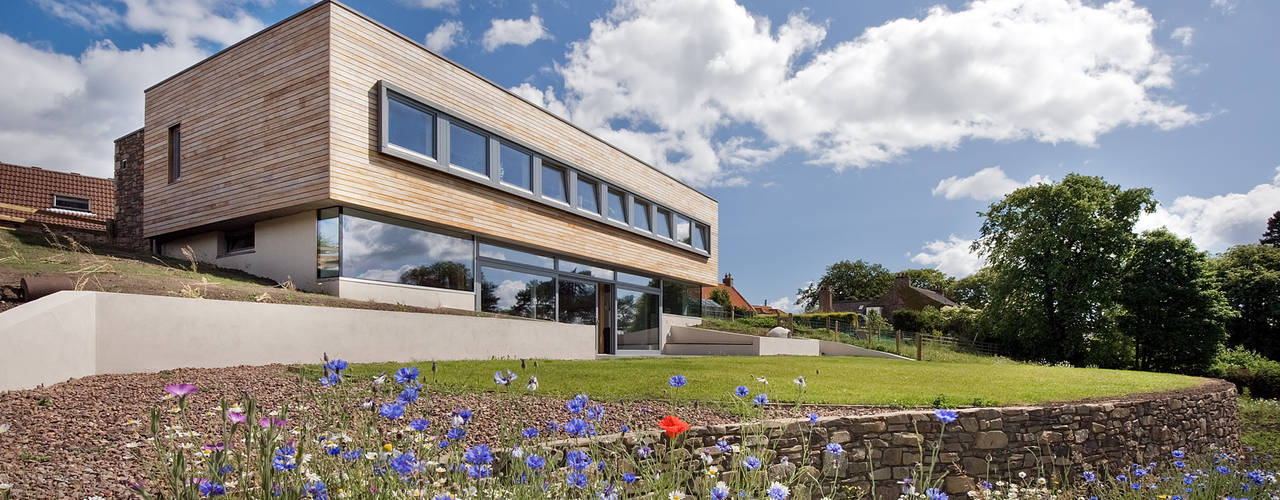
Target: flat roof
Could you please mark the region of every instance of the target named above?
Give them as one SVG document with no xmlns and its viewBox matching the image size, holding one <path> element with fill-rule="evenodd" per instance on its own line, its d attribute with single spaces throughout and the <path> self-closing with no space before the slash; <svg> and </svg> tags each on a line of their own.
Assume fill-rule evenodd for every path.
<svg viewBox="0 0 1280 500">
<path fill-rule="evenodd" d="M 338 6 L 381 28 L 394 35 L 474 76 L 500 90 L 527 103 L 535 108 L 625 155 L 641 164 L 650 168 L 718 204 L 718 200 L 698 189 L 609 142 L 602 139 L 593 133 L 515 93 L 467 67 L 443 55 L 433 51 L 417 41 L 395 30 L 359 11 L 336 0 L 322 0 L 269 26 L 217 52 L 145 89 L 145 93 L 215 58 L 248 41 L 316 8 L 329 4 Z"/>
</svg>

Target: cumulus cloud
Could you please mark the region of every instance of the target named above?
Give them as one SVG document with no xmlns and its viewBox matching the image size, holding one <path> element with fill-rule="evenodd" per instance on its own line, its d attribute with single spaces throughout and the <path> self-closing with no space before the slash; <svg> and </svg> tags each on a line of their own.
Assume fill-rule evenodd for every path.
<svg viewBox="0 0 1280 500">
<path fill-rule="evenodd" d="M 39 5 L 52 15 L 86 29 L 121 28 L 162 35 L 164 41 L 121 50 L 109 38 L 95 42 L 78 55 L 62 54 L 48 50 L 38 42 L 26 43 L 0 33 L 0 73 L 12 76 L 0 80 L 0 144 L 0 151 L 5 151 L 5 161 L 100 176 L 112 176 L 113 150 L 112 140 L 143 125 L 143 89 L 209 55 L 201 45 L 207 43 L 219 46 L 237 41 L 261 29 L 264 24 L 242 11 L 243 1 L 209 2 L 164 2 L 156 0 L 129 0 L 122 11 L 98 3 L 43 0 Z"/>
<path fill-rule="evenodd" d="M 535 14 L 528 19 L 495 19 L 491 21 L 491 27 L 483 34 L 482 45 L 486 51 L 493 51 L 504 45 L 511 45 L 526 46 L 542 39 L 551 38 L 543 26 L 542 19 Z"/>
<path fill-rule="evenodd" d="M 1234 13 L 1236 6 L 1236 0 L 1211 0 L 1211 5 L 1226 14 L 1230 14 Z"/>
<path fill-rule="evenodd" d="M 804 313 L 804 308 L 803 304 L 796 303 L 791 296 L 786 296 L 773 300 L 767 301 L 767 305 L 791 314 Z"/>
<path fill-rule="evenodd" d="M 970 176 L 964 177 L 952 176 L 941 180 L 932 191 L 933 196 L 941 195 L 948 200 L 964 198 L 970 198 L 981 201 L 998 199 L 1011 192 L 1022 187 L 1051 182 L 1049 177 L 1041 175 L 1033 175 L 1025 182 L 1019 182 L 1008 177 L 999 165 L 982 169 Z"/>
<path fill-rule="evenodd" d="M 460 21 L 453 20 L 442 23 L 425 36 L 424 44 L 427 48 L 437 53 L 443 53 L 456 46 L 461 40 L 464 35 L 464 29 L 463 25 Z"/>
<path fill-rule="evenodd" d="M 1174 29 L 1171 34 L 1171 39 L 1178 41 L 1183 47 L 1187 47 L 1192 44 L 1194 36 L 1194 28 L 1190 26 L 1182 26 Z"/>
<path fill-rule="evenodd" d="M 1077 0 L 978 0 L 957 11 L 935 6 L 922 17 L 898 19 L 868 29 L 854 39 L 825 44 L 827 28 L 796 13 L 779 26 L 730 0 L 620 0 L 611 12 L 592 23 L 589 37 L 573 43 L 564 63 L 556 67 L 565 92 L 557 104 L 568 110 L 571 120 L 685 180 L 700 185 L 714 185 L 749 164 L 776 158 L 775 151 L 797 150 L 807 154 L 809 162 L 838 170 L 893 161 L 918 148 L 954 148 L 966 139 L 1028 140 L 1094 145 L 1098 136 L 1119 127 L 1143 125 L 1170 130 L 1202 119 L 1184 106 L 1161 98 L 1156 92 L 1173 85 L 1174 60 L 1153 42 L 1156 23 L 1148 11 L 1124 0 L 1098 5 Z M 769 153 L 757 157 L 740 155 L 742 143 L 717 140 L 726 130 L 758 130 L 763 140 L 750 149 Z"/>
<path fill-rule="evenodd" d="M 936 240 L 925 243 L 921 252 L 911 257 L 911 262 L 932 267 L 949 275 L 957 277 L 965 277 L 978 271 L 984 264 L 983 259 L 970 249 L 974 240 L 961 238 L 953 234 L 945 240 Z"/>
<path fill-rule="evenodd" d="M 1204 198 L 1192 196 L 1180 196 L 1170 204 L 1161 204 L 1154 213 L 1144 214 L 1135 226 L 1135 230 L 1141 231 L 1163 227 L 1182 237 L 1191 239 L 1200 249 L 1217 252 L 1238 244 L 1255 243 L 1264 231 L 1269 217 L 1280 209 L 1280 166 L 1277 166 L 1273 177 L 1269 183 L 1256 185 L 1245 193 L 1231 193 Z"/>
</svg>

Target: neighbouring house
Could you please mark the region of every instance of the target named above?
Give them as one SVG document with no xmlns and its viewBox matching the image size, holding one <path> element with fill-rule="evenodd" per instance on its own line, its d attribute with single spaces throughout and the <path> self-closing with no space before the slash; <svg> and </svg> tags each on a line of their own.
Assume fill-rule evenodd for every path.
<svg viewBox="0 0 1280 500">
<path fill-rule="evenodd" d="M 338 2 L 321 1 L 145 90 L 145 128 L 117 141 L 117 164 L 133 165 L 141 174 L 141 234 L 163 254 L 178 257 L 186 247 L 200 260 L 347 298 L 481 311 L 554 322 L 595 325 L 599 353 L 658 352 L 667 325 L 700 315 L 703 287 L 714 284 L 717 273 L 718 203 L 713 199 L 559 117 Z"/>
<path fill-rule="evenodd" d="M 0 163 L 0 225 L 11 228 L 40 232 L 48 231 L 69 236 L 83 242 L 111 243 L 113 222 L 116 213 L 114 180 L 31 167 Z"/>
<path fill-rule="evenodd" d="M 757 314 L 762 314 L 773 315 L 782 314 L 782 311 L 767 305 L 752 305 L 734 286 L 734 279 L 732 275 L 728 273 L 724 275 L 720 284 L 713 287 L 704 287 L 702 290 L 702 295 L 704 307 L 714 307 L 719 306 L 711 298 L 711 294 L 717 289 L 721 289 L 726 290 L 730 298 L 731 305 L 736 308 L 740 308 L 753 311 Z"/>
<path fill-rule="evenodd" d="M 819 312 L 855 312 L 860 315 L 877 314 L 885 318 L 891 318 L 894 311 L 901 309 L 921 310 L 929 306 L 940 308 L 949 306 L 956 307 L 957 303 L 949 299 L 940 291 L 911 286 L 910 276 L 904 274 L 898 274 L 891 289 L 885 294 L 874 299 L 857 301 L 853 300 L 834 301 L 829 286 L 819 290 Z"/>
</svg>

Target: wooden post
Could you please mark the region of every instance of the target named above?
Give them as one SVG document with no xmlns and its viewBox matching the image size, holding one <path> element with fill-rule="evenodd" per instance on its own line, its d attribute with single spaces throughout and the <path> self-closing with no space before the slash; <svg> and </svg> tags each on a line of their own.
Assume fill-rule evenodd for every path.
<svg viewBox="0 0 1280 500">
<path fill-rule="evenodd" d="M 901 350 L 902 334 L 900 330 L 895 330 L 896 344 L 895 353 L 901 355 Z"/>
<path fill-rule="evenodd" d="M 826 329 L 830 330 L 831 328 L 831 319 L 829 316 L 825 318 L 826 322 Z"/>
<path fill-rule="evenodd" d="M 840 339 L 839 322 L 837 319 L 835 322 L 835 328 L 832 334 L 832 340 L 839 343 Z"/>
<path fill-rule="evenodd" d="M 922 336 L 919 332 L 915 333 L 916 347 L 916 357 L 917 361 L 922 360 Z"/>
</svg>

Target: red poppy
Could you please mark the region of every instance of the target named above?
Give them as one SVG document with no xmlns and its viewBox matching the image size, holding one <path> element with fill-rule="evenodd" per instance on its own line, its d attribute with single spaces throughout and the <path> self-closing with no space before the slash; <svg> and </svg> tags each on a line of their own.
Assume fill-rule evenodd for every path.
<svg viewBox="0 0 1280 500">
<path fill-rule="evenodd" d="M 673 438 L 690 429 L 689 425 L 678 417 L 672 415 L 668 415 L 659 422 L 659 426 L 665 431 L 669 438 Z"/>
</svg>

